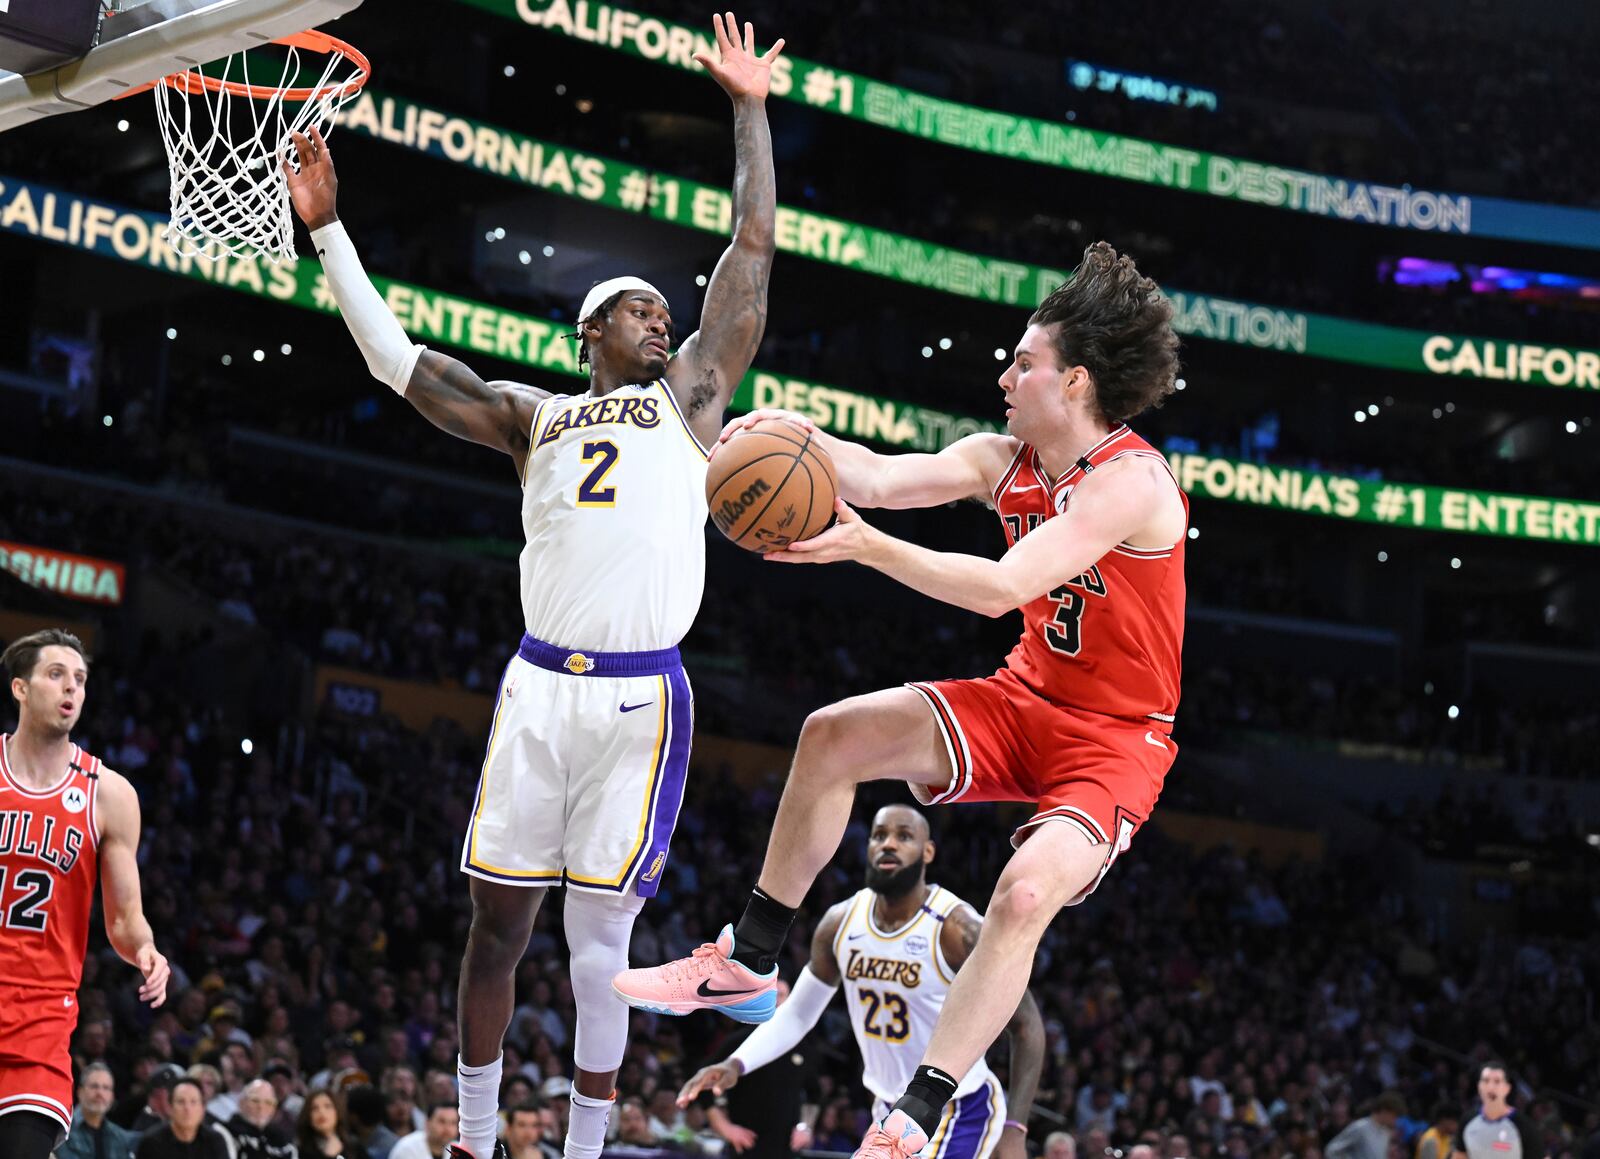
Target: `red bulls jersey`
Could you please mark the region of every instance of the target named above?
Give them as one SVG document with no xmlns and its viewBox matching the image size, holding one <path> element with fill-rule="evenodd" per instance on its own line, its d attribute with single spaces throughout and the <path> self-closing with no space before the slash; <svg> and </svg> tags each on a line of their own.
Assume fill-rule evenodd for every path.
<svg viewBox="0 0 1600 1159">
<path fill-rule="evenodd" d="M 1056 704 L 1124 718 L 1148 718 L 1170 730 L 1178 702 L 1185 603 L 1184 554 L 1186 537 L 1159 550 L 1117 545 L 1085 573 L 1024 607 L 1024 633 L 1005 663 L 1033 692 Z M 1049 479 L 1034 448 L 1023 443 L 995 490 L 993 500 L 1004 525 L 1008 546 L 1067 508 L 1073 488 L 1091 472 L 1127 455 L 1150 456 L 1165 464 L 1165 457 L 1123 425 L 1118 425 L 1059 479 Z M 1189 500 L 1180 492 L 1186 514 Z"/>
<path fill-rule="evenodd" d="M 81 978 L 98 869 L 96 802 L 100 761 L 74 745 L 68 769 L 54 786 L 42 791 L 26 790 L 13 778 L 8 758 L 10 736 L 0 737 L 0 984 L 75 993 Z"/>
</svg>

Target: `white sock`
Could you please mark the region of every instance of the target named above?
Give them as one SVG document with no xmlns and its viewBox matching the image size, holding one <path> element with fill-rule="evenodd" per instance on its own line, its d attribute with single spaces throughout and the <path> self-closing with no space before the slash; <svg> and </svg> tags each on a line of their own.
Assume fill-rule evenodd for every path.
<svg viewBox="0 0 1600 1159">
<path fill-rule="evenodd" d="M 502 1057 L 498 1057 L 490 1064 L 480 1067 L 468 1067 L 458 1057 L 459 1124 L 460 1142 L 478 1159 L 492 1159 L 499 1126 L 498 1102 L 502 1071 Z"/>
<path fill-rule="evenodd" d="M 571 1093 L 571 1100 L 568 1133 L 564 1148 L 564 1159 L 597 1159 L 604 1147 L 609 1117 L 615 1098 L 599 1099 L 584 1095 L 574 1088 Z"/>
</svg>

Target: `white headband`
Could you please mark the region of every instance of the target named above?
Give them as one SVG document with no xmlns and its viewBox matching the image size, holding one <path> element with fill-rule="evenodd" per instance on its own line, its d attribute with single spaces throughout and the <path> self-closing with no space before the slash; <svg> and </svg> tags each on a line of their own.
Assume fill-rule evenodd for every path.
<svg viewBox="0 0 1600 1159">
<path fill-rule="evenodd" d="M 623 290 L 644 290 L 656 295 L 666 304 L 666 299 L 654 286 L 641 278 L 633 276 L 621 276 L 604 281 L 594 286 L 587 294 L 580 309 L 577 320 L 578 328 L 609 298 Z"/>
</svg>

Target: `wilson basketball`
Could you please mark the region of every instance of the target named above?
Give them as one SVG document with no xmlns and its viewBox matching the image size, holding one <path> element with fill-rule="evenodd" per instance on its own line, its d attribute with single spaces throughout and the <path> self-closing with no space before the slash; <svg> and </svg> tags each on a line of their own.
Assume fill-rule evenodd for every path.
<svg viewBox="0 0 1600 1159">
<path fill-rule="evenodd" d="M 765 419 L 732 437 L 716 451 L 709 464 L 706 487 L 711 518 L 719 530 L 734 543 L 750 551 L 762 552 L 781 549 L 790 543 L 815 536 L 828 527 L 833 518 L 838 476 L 830 457 L 801 425 L 782 419 Z"/>
</svg>

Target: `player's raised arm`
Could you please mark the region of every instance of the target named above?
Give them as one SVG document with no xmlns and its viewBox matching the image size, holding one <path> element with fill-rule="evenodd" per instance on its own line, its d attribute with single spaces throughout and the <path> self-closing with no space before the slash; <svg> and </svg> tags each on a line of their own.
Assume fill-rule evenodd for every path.
<svg viewBox="0 0 1600 1159">
<path fill-rule="evenodd" d="M 796 412 L 777 409 L 760 409 L 730 420 L 719 435 L 718 445 L 761 420 L 779 418 L 802 425 L 831 457 L 839 476 L 839 496 L 852 505 L 865 508 L 909 509 L 931 507 L 968 498 L 988 498 L 1018 449 L 1018 441 L 1002 434 L 978 433 L 969 435 L 936 453 L 880 454 L 861 444 L 838 438 L 817 428 L 811 419 Z"/>
<path fill-rule="evenodd" d="M 724 412 L 760 346 L 766 322 L 768 288 L 775 249 L 776 194 L 771 140 L 765 106 L 772 67 L 785 42 L 780 38 L 764 55 L 756 56 L 753 26 L 745 23 L 742 44 L 738 25 L 732 13 L 712 16 L 719 57 L 697 52 L 695 58 L 730 96 L 734 105 L 736 164 L 733 192 L 733 235 L 708 284 L 699 330 L 686 340 L 667 370 L 667 381 L 698 439 L 708 445 L 716 436 Z"/>
<path fill-rule="evenodd" d="M 434 425 L 452 435 L 511 454 L 521 474 L 534 410 L 550 392 L 511 382 L 486 382 L 461 362 L 412 342 L 370 280 L 337 214 L 338 181 L 328 146 L 314 126 L 309 136 L 294 134 L 299 172 L 284 164 L 293 207 L 310 230 L 331 292 L 374 377 L 404 397 Z"/>
<path fill-rule="evenodd" d="M 152 930 L 143 912 L 138 865 L 136 857 L 141 823 L 138 796 L 127 780 L 115 772 L 102 768 L 96 800 L 102 830 L 99 847 L 105 927 L 110 945 L 123 960 L 139 969 L 145 978 L 139 990 L 139 998 L 156 1008 L 164 1004 L 169 971 L 167 960 L 155 947 Z"/>
<path fill-rule="evenodd" d="M 1050 520 L 1018 542 L 998 561 L 960 553 L 935 551 L 902 541 L 869 526 L 841 499 L 837 505 L 838 523 L 822 534 L 767 554 L 766 559 L 789 563 L 816 563 L 857 560 L 932 598 L 995 618 L 1015 610 L 1082 573 L 1119 543 L 1132 541 L 1155 526 L 1175 535 L 1181 534 L 1182 510 L 1171 476 L 1145 456 L 1107 464 L 1075 488 L 1072 503 L 1061 516 Z"/>
</svg>

